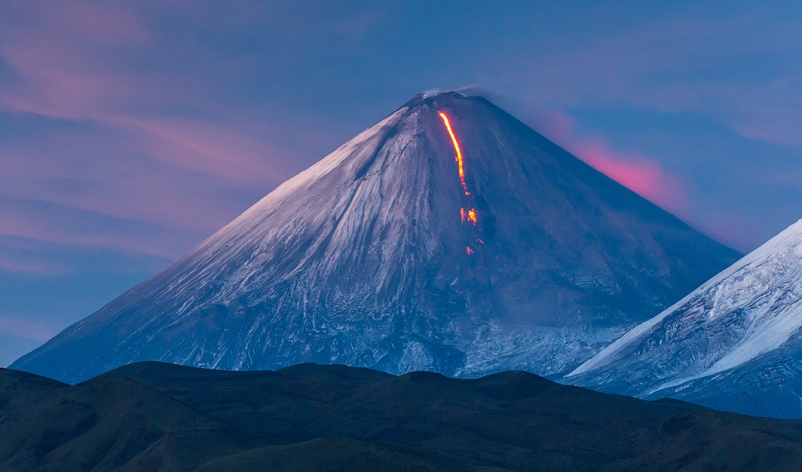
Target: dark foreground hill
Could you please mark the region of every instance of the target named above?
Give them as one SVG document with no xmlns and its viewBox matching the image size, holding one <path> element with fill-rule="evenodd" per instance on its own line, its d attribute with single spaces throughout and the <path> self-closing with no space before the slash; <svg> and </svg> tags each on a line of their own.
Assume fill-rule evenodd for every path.
<svg viewBox="0 0 802 472">
<path fill-rule="evenodd" d="M 336 366 L 300 365 L 276 371 L 224 372 L 149 362 L 124 367 L 74 386 L 13 370 L 0 370 L 0 471 L 130 470 L 223 471 L 242 470 L 311 471 L 365 470 L 396 471 L 446 470 L 455 471 L 549 470 L 682 471 L 799 470 L 802 466 L 802 422 L 751 417 L 709 410 L 679 401 L 645 401 L 560 385 L 525 372 L 508 372 L 471 380 L 450 379 L 437 374 L 418 372 L 396 376 L 365 369 Z"/>
</svg>

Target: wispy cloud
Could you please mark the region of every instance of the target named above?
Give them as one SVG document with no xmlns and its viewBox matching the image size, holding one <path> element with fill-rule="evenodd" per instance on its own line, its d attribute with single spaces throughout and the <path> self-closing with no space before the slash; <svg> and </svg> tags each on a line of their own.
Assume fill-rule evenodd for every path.
<svg viewBox="0 0 802 472">
<path fill-rule="evenodd" d="M 27 319 L 23 317 L 16 318 L 14 317 L 0 316 L 0 331 L 1 331 L 25 338 L 40 341 L 45 341 L 51 338 L 57 334 L 59 330 L 42 321 L 38 321 Z"/>
<path fill-rule="evenodd" d="M 132 218 L 118 218 L 72 208 L 48 202 L 14 199 L 0 197 L 0 235 L 27 238 L 44 242 L 136 252 L 145 255 L 174 258 L 180 255 L 188 249 L 187 233 L 198 238 L 197 231 L 193 233 L 185 228 L 171 228 Z"/>
<path fill-rule="evenodd" d="M 75 277 L 94 275 L 101 273 L 128 274 L 151 273 L 163 267 L 173 259 L 173 255 L 148 255 L 135 251 L 127 251 L 105 247 L 101 244 L 86 244 L 72 245 L 46 239 L 0 234 L 0 286 L 8 290 L 9 278 L 3 279 L 3 275 L 15 274 L 27 277 L 29 282 L 35 279 L 27 276 L 40 276 L 46 279 L 58 276 Z M 0 313 L 5 302 L 10 302 L 0 294 Z M 145 249 L 153 251 L 153 247 Z M 149 241 L 154 247 L 154 241 Z M 51 236 L 45 233 L 46 238 Z"/>
<path fill-rule="evenodd" d="M 635 21 L 628 27 L 621 27 L 588 34 L 579 29 L 560 37 L 558 42 L 523 52 L 513 51 L 503 54 L 504 59 L 516 65 L 493 69 L 492 81 L 515 90 L 517 96 L 525 96 L 530 103 L 546 108 L 558 106 L 590 107 L 626 105 L 658 111 L 705 113 L 745 136 L 779 144 L 802 146 L 802 133 L 798 132 L 802 117 L 802 26 L 798 19 L 798 9 L 749 7 L 744 4 L 725 11 L 711 5 L 708 19 L 683 10 L 649 21 Z"/>
<path fill-rule="evenodd" d="M 279 183 L 305 167 L 302 153 L 320 137 L 298 142 L 283 136 L 293 120 L 288 115 L 279 124 L 255 115 L 252 109 L 233 109 L 214 99 L 199 102 L 197 98 L 217 77 L 214 73 L 198 78 L 186 70 L 176 77 L 176 70 L 169 67 L 170 57 L 163 57 L 165 35 L 136 6 L 123 2 L 77 2 L 47 4 L 17 3 L 0 6 L 0 65 L 7 73 L 0 75 L 0 108 L 20 130 L 0 141 L 0 195 L 8 198 L 0 233 L 74 244 L 98 244 L 121 250 L 152 248 L 145 253 L 178 256 L 205 236 L 216 230 Z M 163 14 L 170 9 L 190 9 L 189 5 L 163 7 L 149 3 L 147 8 Z M 217 53 L 215 67 L 224 70 L 233 59 Z M 77 228 L 59 215 L 74 214 L 86 226 Z M 104 221 L 109 227 L 101 229 L 88 221 Z M 173 244 L 154 240 L 174 237 Z M 43 115 L 52 121 L 36 120 Z M 209 18 L 194 19 L 202 23 Z"/>
<path fill-rule="evenodd" d="M 129 7 L 119 3 L 87 2 L 38 4 L 27 2 L 18 2 L 5 6 L 0 37 L 0 54 L 8 67 L 13 71 L 14 80 L 3 84 L 0 102 L 7 109 L 41 114 L 63 118 L 86 118 L 111 105 L 117 98 L 131 91 L 132 85 L 123 67 L 107 67 L 116 61 L 114 52 L 131 51 L 149 44 L 149 36 L 141 17 Z"/>
</svg>

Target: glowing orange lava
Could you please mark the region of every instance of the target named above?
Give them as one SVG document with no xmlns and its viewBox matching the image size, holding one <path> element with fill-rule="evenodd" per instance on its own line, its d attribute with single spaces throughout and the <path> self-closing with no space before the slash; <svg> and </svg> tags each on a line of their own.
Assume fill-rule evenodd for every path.
<svg viewBox="0 0 802 472">
<path fill-rule="evenodd" d="M 448 116 L 444 112 L 439 112 L 439 115 L 442 119 L 449 134 L 454 148 L 456 152 L 456 160 L 458 163 L 458 170 L 461 183 L 466 196 L 470 195 L 465 181 L 465 177 L 463 165 L 463 157 L 459 143 L 452 129 Z"/>
<path fill-rule="evenodd" d="M 474 209 L 470 209 L 467 214 L 467 218 L 470 222 L 471 221 L 475 226 L 477 222 L 477 218 L 476 213 Z"/>
<path fill-rule="evenodd" d="M 462 151 L 457 138 L 453 130 L 448 116 L 443 112 L 438 112 L 441 118 L 449 135 L 456 154 L 455 158 L 458 164 L 458 171 L 461 184 L 468 204 L 470 205 L 472 198 L 465 180 Z M 477 214 L 475 208 L 470 208 L 466 211 L 465 206 L 460 209 L 460 219 L 462 223 L 469 222 L 476 226 L 477 224 Z M 472 230 L 476 239 L 481 244 L 485 243 L 477 237 L 476 231 L 481 231 L 478 227 Z M 468 255 L 474 254 L 474 250 L 467 245 L 466 250 Z"/>
</svg>

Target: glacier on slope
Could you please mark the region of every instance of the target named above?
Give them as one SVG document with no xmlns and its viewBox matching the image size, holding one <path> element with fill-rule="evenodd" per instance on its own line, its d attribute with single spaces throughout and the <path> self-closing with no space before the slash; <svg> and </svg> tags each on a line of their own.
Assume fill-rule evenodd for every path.
<svg viewBox="0 0 802 472">
<path fill-rule="evenodd" d="M 661 310 L 737 259 L 738 254 L 702 235 L 669 214 L 580 161 L 483 98 L 453 93 L 421 94 L 308 169 L 289 180 L 175 263 L 15 362 L 13 367 L 73 383 L 132 361 L 153 360 L 224 369 L 273 369 L 301 362 L 339 363 L 401 373 L 413 370 L 431 370 L 451 375 L 473 376 L 517 368 L 544 375 L 560 375 L 572 369 L 633 326 Z M 454 148 L 440 113 L 447 116 L 464 155 L 464 174 L 461 178 Z"/>
<path fill-rule="evenodd" d="M 671 307 L 633 329 L 565 377 L 569 382 L 599 390 L 649 398 L 671 397 L 690 401 L 715 408 L 759 415 L 802 418 L 802 335 L 802 219 L 713 278 Z"/>
</svg>

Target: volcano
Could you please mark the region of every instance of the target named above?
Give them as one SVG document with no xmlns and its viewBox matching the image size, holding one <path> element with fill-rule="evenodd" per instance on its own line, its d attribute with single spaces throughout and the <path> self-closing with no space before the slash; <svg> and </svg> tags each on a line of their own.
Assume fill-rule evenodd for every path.
<svg viewBox="0 0 802 472">
<path fill-rule="evenodd" d="M 15 362 L 11 367 L 73 383 L 134 361 L 155 360 L 194 366 L 237 370 L 274 369 L 302 362 L 370 367 L 396 374 L 422 369 L 465 378 L 514 368 L 552 377 L 569 372 L 628 330 L 680 299 L 740 256 L 587 165 L 485 99 L 454 92 L 419 95 L 306 170 L 286 182 L 176 262 Z"/>
</svg>

